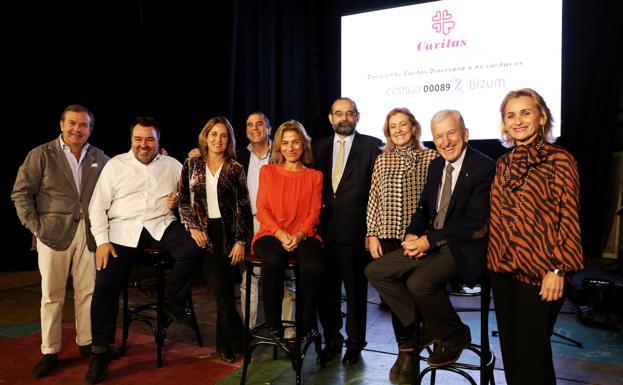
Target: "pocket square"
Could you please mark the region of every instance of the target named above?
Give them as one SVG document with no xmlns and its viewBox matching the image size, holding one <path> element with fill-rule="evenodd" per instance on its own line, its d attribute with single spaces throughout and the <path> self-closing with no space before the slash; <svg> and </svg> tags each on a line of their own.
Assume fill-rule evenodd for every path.
<svg viewBox="0 0 623 385">
<path fill-rule="evenodd" d="M 98 163 L 93 163 L 92 162 L 91 167 L 94 168 L 98 167 Z"/>
</svg>

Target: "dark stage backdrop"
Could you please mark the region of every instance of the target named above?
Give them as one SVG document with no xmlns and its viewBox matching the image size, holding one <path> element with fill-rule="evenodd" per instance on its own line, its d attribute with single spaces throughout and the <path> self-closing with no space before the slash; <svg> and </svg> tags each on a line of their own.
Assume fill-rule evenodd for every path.
<svg viewBox="0 0 623 385">
<path fill-rule="evenodd" d="M 17 170 L 30 148 L 58 137 L 60 113 L 67 104 L 82 103 L 94 111 L 96 124 L 90 142 L 113 155 L 129 150 L 129 122 L 137 114 L 149 114 L 159 119 L 163 127 L 162 145 L 181 161 L 196 142 L 196 136 L 209 118 L 221 114 L 229 118 L 237 131 L 238 144 L 246 144 L 243 127 L 247 112 L 258 109 L 267 112 L 276 128 L 280 122 L 290 118 L 300 119 L 314 139 L 330 133 L 327 114 L 331 101 L 340 95 L 340 15 L 412 3 L 374 0 L 318 0 L 302 1 L 280 0 L 235 0 L 219 2 L 158 2 L 129 0 L 121 2 L 56 1 L 2 6 L 3 91 L 5 103 L 5 163 L 0 192 L 5 215 L 4 254 L 0 261 L 0 269 L 36 269 L 36 255 L 28 251 L 29 235 L 17 219 L 9 196 Z M 586 257 L 598 256 L 605 213 L 603 191 L 612 145 L 621 89 L 623 66 L 621 47 L 622 24 L 618 18 L 623 8 L 619 2 L 607 1 L 584 2 L 564 1 L 562 142 L 578 159 L 582 181 L 582 222 Z M 496 141 L 481 141 L 472 144 L 495 158 L 504 151 Z M 509 9 L 508 28 L 538 28 L 526 20 L 514 20 Z M 531 42 L 527 42 L 517 50 L 529 50 Z"/>
</svg>

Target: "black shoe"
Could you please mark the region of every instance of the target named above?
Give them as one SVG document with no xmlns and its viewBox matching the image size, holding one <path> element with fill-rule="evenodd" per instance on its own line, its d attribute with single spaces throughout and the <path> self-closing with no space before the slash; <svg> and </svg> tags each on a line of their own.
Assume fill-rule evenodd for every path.
<svg viewBox="0 0 623 385">
<path fill-rule="evenodd" d="M 85 376 L 85 382 L 89 384 L 96 384 L 102 382 L 106 378 L 107 372 L 107 367 L 112 360 L 118 357 L 118 353 L 114 347 L 109 347 L 107 351 L 98 353 L 92 351 L 91 355 L 91 359 L 89 364 L 89 368 Z"/>
<path fill-rule="evenodd" d="M 172 298 L 166 298 L 164 304 L 163 311 L 173 322 L 185 325 L 194 328 L 194 324 L 192 318 L 192 314 L 191 310 L 185 301 Z"/>
<path fill-rule="evenodd" d="M 91 357 L 91 344 L 87 344 L 89 345 L 79 345 L 79 349 L 78 349 L 80 357 L 89 358 Z"/>
<path fill-rule="evenodd" d="M 228 363 L 233 363 L 235 360 L 235 354 L 232 348 L 228 346 L 221 349 L 219 349 L 218 353 L 221 360 Z"/>
<path fill-rule="evenodd" d="M 361 350 L 352 348 L 347 348 L 342 361 L 344 365 L 354 365 L 358 363 L 360 361 L 361 357 Z"/>
<path fill-rule="evenodd" d="M 462 328 L 447 339 L 436 343 L 433 351 L 427 361 L 430 367 L 441 367 L 455 362 L 460 356 L 462 352 L 471 342 L 471 336 L 469 328 L 465 324 Z"/>
<path fill-rule="evenodd" d="M 317 363 L 321 363 L 325 364 L 329 362 L 342 352 L 342 343 L 338 342 L 327 342 L 324 348 L 320 353 L 317 358 Z"/>
<path fill-rule="evenodd" d="M 44 354 L 39 362 L 35 366 L 32 371 L 32 377 L 36 379 L 42 378 L 48 375 L 58 363 L 58 358 L 57 354 Z"/>
</svg>

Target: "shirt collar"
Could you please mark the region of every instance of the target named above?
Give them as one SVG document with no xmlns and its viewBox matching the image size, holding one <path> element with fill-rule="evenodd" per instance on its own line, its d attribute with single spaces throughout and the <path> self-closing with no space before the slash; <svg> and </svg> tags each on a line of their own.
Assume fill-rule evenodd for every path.
<svg viewBox="0 0 623 385">
<path fill-rule="evenodd" d="M 337 133 L 334 134 L 334 138 L 333 142 L 334 144 L 339 142 L 340 140 L 344 140 L 345 144 L 352 144 L 355 134 L 356 131 L 354 131 L 353 134 L 350 135 L 343 138 L 340 138 Z"/>
<path fill-rule="evenodd" d="M 60 145 L 62 150 L 70 149 L 68 145 L 64 142 L 62 138 L 62 133 L 60 136 L 59 134 Z M 86 151 L 89 147 L 90 146 L 88 142 L 86 142 L 81 151 L 82 153 L 86 152 Z"/>
</svg>

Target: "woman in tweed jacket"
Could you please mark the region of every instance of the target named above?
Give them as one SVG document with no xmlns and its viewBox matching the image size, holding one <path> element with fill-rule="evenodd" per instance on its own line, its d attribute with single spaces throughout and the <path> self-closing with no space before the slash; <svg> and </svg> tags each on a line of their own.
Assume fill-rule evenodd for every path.
<svg viewBox="0 0 623 385">
<path fill-rule="evenodd" d="M 383 129 L 387 142 L 382 154 L 377 157 L 373 172 L 367 212 L 367 241 L 373 259 L 379 259 L 385 254 L 400 248 L 406 228 L 419 203 L 419 198 L 426 181 L 430 162 L 439 155 L 436 151 L 424 148 L 420 143 L 421 127 L 411 112 L 406 108 L 394 108 L 387 115 Z M 390 371 L 390 378 L 398 380 L 406 354 L 411 349 L 412 331 L 404 327 L 392 311 L 392 322 L 396 338 L 402 353 L 398 357 Z M 411 368 L 404 368 L 405 373 Z"/>
</svg>

